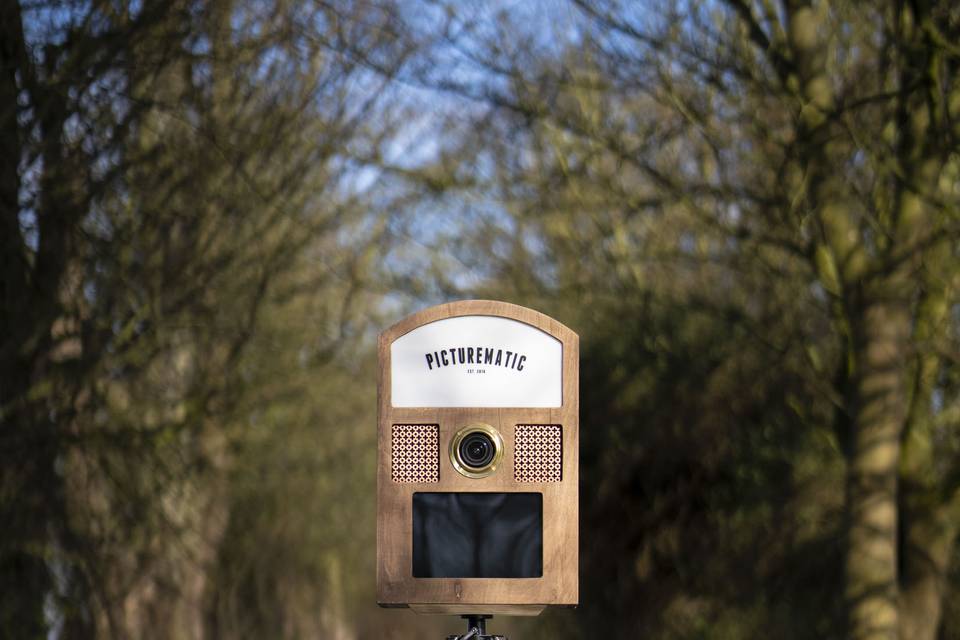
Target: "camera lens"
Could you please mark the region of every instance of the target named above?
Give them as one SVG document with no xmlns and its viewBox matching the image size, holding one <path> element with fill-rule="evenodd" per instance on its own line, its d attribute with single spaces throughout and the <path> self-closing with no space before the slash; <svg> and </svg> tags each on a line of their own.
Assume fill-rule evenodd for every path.
<svg viewBox="0 0 960 640">
<path fill-rule="evenodd" d="M 460 474 L 475 479 L 487 477 L 495 471 L 503 455 L 503 441 L 498 431 L 486 423 L 474 423 L 459 430 L 452 439 L 450 445 L 450 454 L 452 465 Z"/>
<path fill-rule="evenodd" d="M 461 441 L 459 449 L 460 457 L 464 464 L 469 467 L 478 468 L 482 468 L 489 464 L 493 459 L 495 446 L 492 439 L 488 434 L 481 432 L 475 432 L 468 435 Z"/>
</svg>

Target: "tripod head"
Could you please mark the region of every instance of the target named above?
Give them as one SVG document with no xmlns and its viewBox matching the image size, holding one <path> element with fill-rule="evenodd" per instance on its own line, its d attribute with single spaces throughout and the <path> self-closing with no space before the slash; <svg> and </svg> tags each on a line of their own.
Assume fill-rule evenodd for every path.
<svg viewBox="0 0 960 640">
<path fill-rule="evenodd" d="M 462 615 L 461 618 L 466 619 L 468 628 L 467 633 L 461 636 L 455 635 L 448 635 L 446 640 L 509 640 L 503 636 L 497 635 L 486 635 L 485 621 L 493 617 L 492 615 L 482 614 L 470 614 L 468 615 Z"/>
</svg>

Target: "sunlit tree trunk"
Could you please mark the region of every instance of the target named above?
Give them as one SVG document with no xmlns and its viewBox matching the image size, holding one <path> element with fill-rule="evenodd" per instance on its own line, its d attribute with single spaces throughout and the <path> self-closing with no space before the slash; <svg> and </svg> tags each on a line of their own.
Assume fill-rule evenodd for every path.
<svg viewBox="0 0 960 640">
<path fill-rule="evenodd" d="M 943 613 L 943 602 L 947 589 L 947 573 L 950 568 L 950 560 L 957 537 L 957 525 L 960 510 L 956 501 L 945 506 L 931 508 L 927 496 L 915 494 L 910 497 L 918 503 L 915 509 L 905 506 L 901 513 L 904 521 L 901 528 L 904 533 L 901 550 L 903 571 L 901 578 L 901 600 L 900 637 L 904 640 L 936 640 Z"/>
<path fill-rule="evenodd" d="M 936 345 L 942 343 L 943 330 L 949 321 L 955 283 L 952 242 L 944 235 L 938 234 L 923 256 L 924 269 L 919 280 L 920 299 L 916 309 L 912 339 L 914 347 L 911 395 L 903 442 L 898 502 L 901 521 L 899 531 L 900 638 L 914 640 L 937 640 L 943 616 L 944 600 L 948 590 L 948 576 L 960 526 L 960 498 L 950 472 L 946 472 L 940 445 L 943 430 L 954 431 L 958 426 L 952 421 L 937 425 L 944 408 L 933 408 L 934 389 L 942 388 L 942 372 L 946 364 Z M 938 154 L 928 149 L 919 149 L 907 164 L 914 169 L 908 173 L 912 183 L 923 185 L 924 194 L 907 193 L 902 202 L 902 218 L 921 231 L 906 235 L 915 241 L 933 226 L 929 200 L 949 201 L 948 186 L 939 178 L 944 171 L 956 170 L 956 166 L 938 159 Z M 915 111 L 911 128 L 915 130 L 924 126 L 925 113 Z M 936 198 L 922 197 L 935 192 Z"/>
<path fill-rule="evenodd" d="M 897 549 L 898 512 L 897 507 L 897 476 L 906 398 L 904 387 L 907 342 L 910 334 L 910 311 L 899 301 L 894 299 L 868 302 L 858 326 L 854 327 L 856 347 L 856 366 L 854 410 L 848 467 L 848 537 L 845 596 L 847 601 L 849 637 L 856 640 L 897 638 L 898 624 Z"/>
</svg>

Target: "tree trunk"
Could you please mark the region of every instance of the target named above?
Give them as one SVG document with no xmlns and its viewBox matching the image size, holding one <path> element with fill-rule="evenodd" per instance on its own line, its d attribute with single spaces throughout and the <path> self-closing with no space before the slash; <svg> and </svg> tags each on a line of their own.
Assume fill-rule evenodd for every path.
<svg viewBox="0 0 960 640">
<path fill-rule="evenodd" d="M 29 290 L 28 267 L 19 218 L 20 161 L 22 141 L 18 123 L 18 73 L 22 75 L 24 44 L 19 8 L 16 2 L 0 3 L 0 150 L 0 252 L 0 522 L 3 528 L 0 538 L 0 572 L 7 586 L 16 585 L 16 589 L 6 589 L 0 604 L 0 637 L 45 638 L 44 599 L 52 587 L 52 580 L 43 555 L 47 524 L 42 514 L 45 506 L 46 464 L 50 453 L 45 441 L 32 422 L 27 397 L 30 386 L 30 361 L 25 344 L 33 328 Z"/>
<path fill-rule="evenodd" d="M 901 501 L 904 507 L 901 513 L 903 518 L 901 552 L 902 556 L 900 637 L 906 640 L 936 640 L 942 615 L 943 602 L 952 552 L 957 536 L 957 503 L 930 507 L 927 493 L 911 492 L 905 487 L 901 490 L 906 494 Z"/>
<path fill-rule="evenodd" d="M 848 637 L 854 640 L 889 640 L 898 638 L 898 578 L 897 574 L 898 530 L 897 484 L 901 434 L 906 413 L 905 372 L 906 351 L 910 333 L 909 307 L 893 298 L 867 303 L 858 324 L 854 329 L 856 364 L 856 391 L 848 475 L 848 540 L 845 593 L 848 617 Z"/>
</svg>

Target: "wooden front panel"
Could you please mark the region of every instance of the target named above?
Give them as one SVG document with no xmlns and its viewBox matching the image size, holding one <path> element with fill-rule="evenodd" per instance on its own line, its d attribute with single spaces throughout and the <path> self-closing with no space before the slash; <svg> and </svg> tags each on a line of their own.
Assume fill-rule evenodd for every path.
<svg viewBox="0 0 960 640">
<path fill-rule="evenodd" d="M 519 306 L 493 301 L 465 301 L 436 306 L 407 318 L 380 335 L 379 350 L 380 361 L 378 447 L 378 518 L 377 522 L 378 602 L 385 606 L 413 605 L 418 610 L 452 613 L 470 612 L 472 605 L 499 605 L 500 612 L 509 610 L 508 605 L 522 605 L 516 612 L 537 611 L 536 605 L 575 605 L 578 600 L 578 451 L 579 447 L 578 336 L 550 317 Z M 536 327 L 560 340 L 563 348 L 562 405 L 557 408 L 393 408 L 390 396 L 390 346 L 394 340 L 417 327 L 444 317 L 491 315 L 514 319 Z M 540 492 L 543 497 L 543 576 L 538 578 L 412 578 L 412 496 L 416 492 Z M 439 482 L 395 482 L 391 476 L 391 440 L 394 424 L 439 426 Z M 547 482 L 517 482 L 514 472 L 515 427 L 521 425 L 559 425 L 562 429 L 562 480 Z M 494 474 L 480 479 L 467 478 L 456 471 L 449 458 L 450 441 L 458 430 L 474 422 L 485 422 L 498 430 L 504 442 L 503 458 Z M 471 610 L 483 613 L 483 606 Z"/>
</svg>

